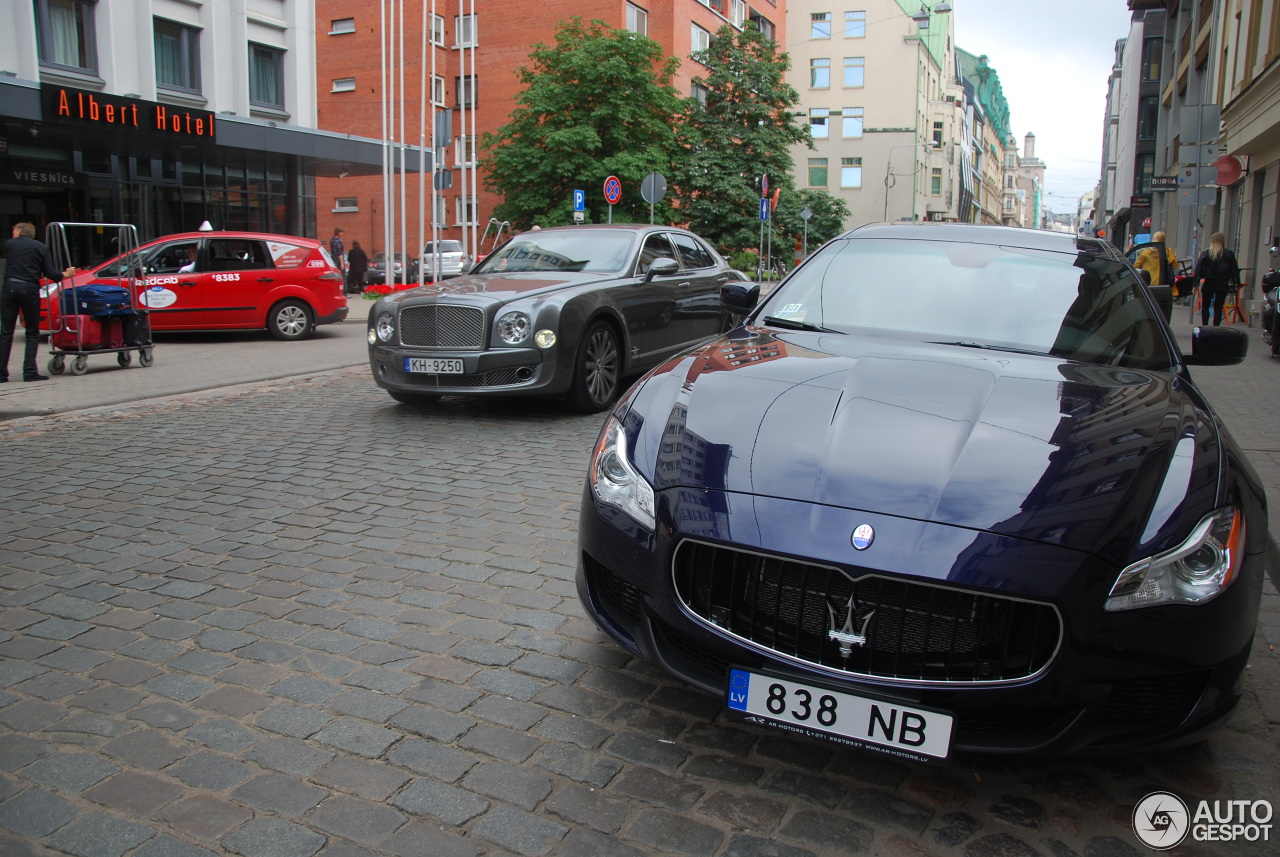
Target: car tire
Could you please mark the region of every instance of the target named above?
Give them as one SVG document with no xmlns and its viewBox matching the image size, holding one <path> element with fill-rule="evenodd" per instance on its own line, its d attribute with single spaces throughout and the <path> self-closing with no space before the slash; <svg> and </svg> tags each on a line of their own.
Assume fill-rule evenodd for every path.
<svg viewBox="0 0 1280 857">
<path fill-rule="evenodd" d="M 293 341 L 304 339 L 311 335 L 315 326 L 313 316 L 309 306 L 305 302 L 295 299 L 285 299 L 272 307 L 267 318 L 267 327 L 272 336 L 278 340 Z"/>
<path fill-rule="evenodd" d="M 596 321 L 588 327 L 580 342 L 574 366 L 574 375 L 566 403 L 572 410 L 585 413 L 594 413 L 606 409 L 617 397 L 621 387 L 622 354 L 617 335 L 612 327 L 604 321 Z"/>
<path fill-rule="evenodd" d="M 389 395 L 396 401 L 402 404 L 411 405 L 428 405 L 433 404 L 441 398 L 439 395 L 398 391 L 388 391 Z"/>
</svg>

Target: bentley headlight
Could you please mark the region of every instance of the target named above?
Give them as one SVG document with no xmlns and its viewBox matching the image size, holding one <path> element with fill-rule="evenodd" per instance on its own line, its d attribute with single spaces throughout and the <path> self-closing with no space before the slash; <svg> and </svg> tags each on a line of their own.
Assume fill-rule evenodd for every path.
<svg viewBox="0 0 1280 857">
<path fill-rule="evenodd" d="M 531 319 L 526 313 L 516 311 L 506 313 L 499 318 L 497 324 L 498 333 L 503 342 L 510 345 L 517 345 L 528 339 L 531 328 Z"/>
<path fill-rule="evenodd" d="M 655 501 L 653 489 L 630 462 L 627 450 L 627 435 L 621 423 L 612 415 L 606 423 L 593 454 L 588 478 L 595 496 L 600 502 L 617 508 L 649 530 L 655 527 Z"/>
<path fill-rule="evenodd" d="M 1202 603 L 1216 597 L 1237 577 L 1243 560 L 1245 525 L 1242 511 L 1233 507 L 1213 513 L 1198 524 L 1186 541 L 1171 551 L 1133 564 L 1122 571 L 1105 602 L 1105 611 L 1114 612 L 1167 603 Z"/>
<path fill-rule="evenodd" d="M 378 339 L 383 342 L 389 342 L 393 340 L 395 336 L 395 317 L 393 313 L 389 312 L 382 312 L 377 318 L 374 330 Z"/>
</svg>

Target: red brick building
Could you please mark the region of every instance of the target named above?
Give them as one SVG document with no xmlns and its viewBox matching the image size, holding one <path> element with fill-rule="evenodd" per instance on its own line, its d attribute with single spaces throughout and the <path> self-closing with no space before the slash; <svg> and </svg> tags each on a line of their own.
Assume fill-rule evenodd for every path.
<svg viewBox="0 0 1280 857">
<path fill-rule="evenodd" d="M 426 74 L 433 97 L 428 111 L 448 110 L 452 115 L 451 139 L 439 164 L 453 172 L 451 188 L 440 190 L 436 210 L 442 238 L 462 239 L 471 253 L 500 199 L 483 189 L 483 175 L 476 180 L 476 193 L 463 185 L 459 138 L 472 136 L 470 112 L 459 110 L 474 57 L 475 138 L 496 130 L 508 120 L 520 88 L 516 70 L 527 64 L 532 44 L 554 44 L 557 24 L 576 16 L 648 35 L 682 61 L 674 86 L 684 95 L 692 94 L 692 78 L 699 73 L 689 54 L 726 23 L 742 26 L 752 21 L 780 44 L 785 44 L 786 0 L 547 0 L 533 4 L 496 0 L 436 0 L 432 42 L 427 47 Z M 316 0 L 318 126 L 326 131 L 418 144 L 423 67 L 423 9 L 419 3 L 405 2 L 403 26 L 384 24 L 382 3 L 371 0 L 356 5 L 348 0 Z M 340 167 L 330 176 L 316 177 L 318 236 L 327 237 L 338 226 L 344 228 L 347 247 L 357 239 L 369 254 L 385 250 L 383 177 Z M 396 33 L 394 49 L 406 58 L 396 75 L 396 87 L 403 74 L 403 137 L 398 117 L 393 133 L 384 135 L 382 105 L 383 31 Z M 418 244 L 420 199 L 426 197 L 422 210 L 430 212 L 430 176 L 421 195 L 417 173 L 408 173 L 402 198 L 397 179 L 393 241 L 398 249 L 400 233 L 409 249 Z M 422 227 L 429 240 L 432 228 L 429 222 Z M 474 226 L 463 227 L 469 213 Z M 401 198 L 405 217 L 400 228 Z"/>
</svg>

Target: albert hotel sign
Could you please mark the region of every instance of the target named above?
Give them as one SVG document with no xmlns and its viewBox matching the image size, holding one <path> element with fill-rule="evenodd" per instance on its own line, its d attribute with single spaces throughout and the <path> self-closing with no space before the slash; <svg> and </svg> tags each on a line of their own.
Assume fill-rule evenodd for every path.
<svg viewBox="0 0 1280 857">
<path fill-rule="evenodd" d="M 175 137 L 203 139 L 212 142 L 215 138 L 215 116 L 212 112 L 59 86 L 44 85 L 42 89 L 44 118 L 48 121 L 67 122 L 104 128 L 111 127 L 134 133 L 150 133 Z"/>
</svg>

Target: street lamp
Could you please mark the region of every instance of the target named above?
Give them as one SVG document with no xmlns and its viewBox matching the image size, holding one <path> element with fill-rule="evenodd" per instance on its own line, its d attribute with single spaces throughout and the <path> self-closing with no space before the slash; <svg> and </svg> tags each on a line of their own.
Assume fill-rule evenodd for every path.
<svg viewBox="0 0 1280 857">
<path fill-rule="evenodd" d="M 919 10 L 910 14 L 910 16 L 916 23 L 919 30 L 923 30 L 928 29 L 931 13 L 940 14 L 945 14 L 952 11 L 952 5 L 946 0 L 941 0 L 931 8 L 922 2 Z"/>
</svg>

